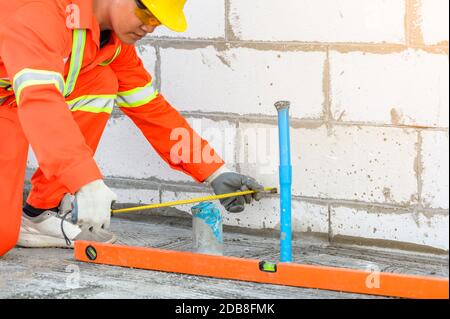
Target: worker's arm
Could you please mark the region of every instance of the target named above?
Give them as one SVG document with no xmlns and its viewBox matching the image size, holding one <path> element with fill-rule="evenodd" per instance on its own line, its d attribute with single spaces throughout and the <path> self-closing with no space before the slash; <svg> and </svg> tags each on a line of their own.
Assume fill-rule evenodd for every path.
<svg viewBox="0 0 450 319">
<path fill-rule="evenodd" d="M 111 65 L 119 80 L 118 105 L 125 114 L 130 117 L 163 160 L 169 164 L 172 168 L 183 172 L 191 176 L 198 182 L 203 182 L 225 164 L 223 160 L 217 155 L 212 147 L 194 131 L 181 114 L 170 105 L 161 94 L 156 91 L 150 75 L 145 69 L 140 58 L 136 54 L 135 47 L 130 45 L 123 45 L 121 53 Z"/>
<path fill-rule="evenodd" d="M 56 18 L 52 8 L 48 9 L 41 3 L 31 2 L 18 11 L 6 21 L 2 22 L 0 38 L 0 54 L 7 70 L 8 75 L 12 82 L 16 97 L 18 108 L 18 114 L 23 130 L 35 153 L 41 169 L 48 179 L 55 177 L 66 187 L 68 192 L 74 193 L 84 185 L 90 182 L 101 178 L 101 174 L 93 158 L 93 152 L 87 145 L 66 104 L 62 92 L 64 88 L 64 63 L 63 48 L 71 40 L 63 18 Z"/>
<path fill-rule="evenodd" d="M 118 103 L 124 113 L 128 115 L 141 130 L 147 139 L 163 159 L 173 168 L 185 172 L 199 182 L 205 182 L 209 183 L 217 195 L 239 191 L 264 189 L 253 178 L 233 172 L 226 168 L 222 159 L 215 153 L 214 149 L 193 130 L 182 116 L 157 92 L 152 84 L 152 79 L 143 66 L 142 62 L 136 54 L 134 46 L 124 46 L 120 55 L 111 65 L 119 80 L 119 90 Z M 222 205 L 230 212 L 237 213 L 244 211 L 245 203 L 250 204 L 253 199 L 258 200 L 262 197 L 257 193 L 252 195 L 229 198 L 221 200 Z"/>
</svg>

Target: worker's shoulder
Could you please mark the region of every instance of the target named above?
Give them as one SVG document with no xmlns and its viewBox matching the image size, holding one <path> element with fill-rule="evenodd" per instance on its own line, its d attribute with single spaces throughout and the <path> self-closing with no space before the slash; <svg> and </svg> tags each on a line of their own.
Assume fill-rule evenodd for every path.
<svg viewBox="0 0 450 319">
<path fill-rule="evenodd" d="M 50 31 L 57 31 L 50 28 L 66 29 L 67 11 L 68 0 L 16 0 L 14 1 L 7 1 L 9 2 L 4 8 L 9 13 L 2 20 L 2 24 L 16 29 L 22 26 L 26 26 L 36 30 L 44 29 Z"/>
<path fill-rule="evenodd" d="M 67 0 L 14 0 L 18 2 L 13 5 L 5 5 L 10 14 L 1 19 L 0 32 L 0 44 L 4 38 L 13 38 L 20 42 L 26 41 L 40 43 L 45 43 L 49 46 L 65 47 L 70 41 L 70 37 L 71 33 L 67 25 L 67 15 L 65 5 L 70 2 Z"/>
</svg>

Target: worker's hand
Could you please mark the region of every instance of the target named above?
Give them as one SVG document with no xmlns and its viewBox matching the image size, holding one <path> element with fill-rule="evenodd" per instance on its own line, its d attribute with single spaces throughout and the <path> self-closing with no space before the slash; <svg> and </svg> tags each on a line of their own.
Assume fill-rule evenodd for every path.
<svg viewBox="0 0 450 319">
<path fill-rule="evenodd" d="M 264 188 L 253 178 L 233 172 L 225 172 L 216 177 L 211 183 L 211 185 L 216 195 L 242 191 L 253 190 L 262 191 Z M 239 213 L 243 211 L 245 203 L 250 204 L 254 198 L 258 202 L 261 198 L 261 193 L 256 193 L 248 195 L 233 197 L 220 200 L 221 203 L 229 213 Z"/>
<path fill-rule="evenodd" d="M 94 231 L 101 228 L 109 229 L 112 203 L 117 200 L 116 194 L 109 189 L 104 183 L 103 180 L 96 180 L 82 187 L 75 195 L 74 208 L 72 212 L 72 218 L 73 222 L 78 224 L 83 229 L 87 229 L 91 231 Z"/>
</svg>

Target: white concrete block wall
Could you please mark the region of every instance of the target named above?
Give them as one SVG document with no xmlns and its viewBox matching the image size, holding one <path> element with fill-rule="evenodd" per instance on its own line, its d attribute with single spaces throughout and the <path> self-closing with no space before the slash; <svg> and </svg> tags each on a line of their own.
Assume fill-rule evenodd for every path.
<svg viewBox="0 0 450 319">
<path fill-rule="evenodd" d="M 187 2 L 185 8 L 185 12 L 189 25 L 189 29 L 183 33 L 175 33 L 164 27 L 158 28 L 155 32 L 154 36 L 159 37 L 198 39 L 225 39 L 225 0 L 192 0 Z"/>
<path fill-rule="evenodd" d="M 114 187 L 114 186 L 110 188 L 116 193 L 117 197 L 117 203 L 130 203 L 138 205 L 142 205 L 153 204 L 159 203 L 159 190 L 143 189 L 134 189 L 119 187 Z"/>
<path fill-rule="evenodd" d="M 425 207 L 448 209 L 449 207 L 449 137 L 448 132 L 425 131 L 421 133 L 422 137 L 421 157 L 422 165 L 422 200 Z"/>
<path fill-rule="evenodd" d="M 415 170 L 417 132 L 413 130 L 390 128 L 347 126 L 336 126 L 330 132 L 324 126 L 314 129 L 291 129 L 293 172 L 293 195 L 334 200 L 351 200 L 360 202 L 408 205 L 412 202 L 417 202 L 418 194 L 418 188 Z M 265 140 L 262 133 L 257 135 L 259 144 L 250 143 L 246 148 L 245 154 L 260 154 L 256 162 L 252 159 L 245 159 L 241 166 L 243 172 L 252 175 L 270 185 L 277 185 L 277 161 L 278 153 L 276 144 L 272 149 L 267 148 L 269 137 Z M 265 125 L 266 130 L 276 138 L 277 131 Z M 251 124 L 252 131 L 264 127 L 260 124 Z M 242 125 L 242 131 L 249 130 L 249 125 Z M 260 165 L 261 162 L 272 163 L 269 165 Z"/>
<path fill-rule="evenodd" d="M 156 70 L 156 65 L 157 59 L 156 52 L 155 48 L 149 45 L 142 45 L 137 48 L 138 55 L 142 60 L 147 71 L 154 77 L 153 80 L 155 80 Z"/>
<path fill-rule="evenodd" d="M 264 198 L 261 202 L 253 203 L 242 214 L 231 214 L 224 211 L 224 223 L 229 225 L 249 228 L 254 229 L 280 229 L 279 198 Z M 292 228 L 294 232 L 298 232 L 319 233 L 324 234 L 328 233 L 328 208 L 326 204 L 322 205 L 295 200 L 292 201 Z"/>
<path fill-rule="evenodd" d="M 333 119 L 345 121 L 384 124 L 425 126 L 434 127 L 448 127 L 449 93 L 449 79 L 448 56 L 428 53 L 424 51 L 410 49 L 398 53 L 388 54 L 379 54 L 360 52 L 342 53 L 332 52 L 330 57 L 331 101 Z"/>
<path fill-rule="evenodd" d="M 278 149 L 276 112 L 273 105 L 278 99 L 292 102 L 293 231 L 325 234 L 332 240 L 347 238 L 357 243 L 360 238 L 375 244 L 403 247 L 404 243 L 448 250 L 449 178 L 448 119 L 449 115 L 448 0 L 189 0 L 186 11 L 191 28 L 185 34 L 176 34 L 162 28 L 137 44 L 139 53 L 163 94 L 218 151 L 235 170 L 255 177 L 267 186 L 278 186 Z M 210 194 L 210 188 L 203 186 L 195 187 L 192 178 L 171 170 L 157 155 L 128 118 L 115 112 L 107 128 L 95 159 L 123 202 L 149 203 L 194 197 Z M 278 197 L 271 196 L 251 206 L 242 214 L 224 214 L 224 224 L 254 229 L 279 229 Z M 37 167 L 37 162 L 30 154 L 29 167 Z M 189 213 L 191 205 L 180 208 Z"/>
<path fill-rule="evenodd" d="M 250 1 L 246 0 L 230 0 L 230 18 L 232 30 L 237 39 L 252 41 L 258 40 L 263 41 L 294 41 L 317 42 L 383 42 L 400 43 L 404 41 L 404 29 L 403 20 L 405 13 L 404 0 L 285 0 L 281 1 L 267 0 Z"/>
<path fill-rule="evenodd" d="M 225 225 L 249 228 L 250 229 L 280 229 L 279 199 L 274 197 L 269 198 L 264 198 L 259 202 L 254 202 L 242 213 L 237 214 L 229 213 L 221 206 L 218 206 L 223 215 L 223 222 Z M 325 204 L 308 203 L 297 200 L 293 200 L 292 205 L 293 209 L 292 222 L 293 231 L 298 232 L 318 233 L 323 234 L 328 232 L 328 206 Z M 176 201 L 188 198 L 208 196 L 208 193 L 178 192 L 168 190 L 162 192 L 162 201 L 167 202 Z M 181 205 L 176 207 L 191 214 L 191 207 L 194 205 Z"/>
<path fill-rule="evenodd" d="M 169 202 L 178 201 L 186 199 L 204 197 L 209 196 L 212 194 L 205 192 L 198 192 L 188 191 L 185 189 L 176 190 L 176 191 L 169 189 L 163 189 L 161 195 L 161 201 L 164 202 Z M 191 205 L 184 204 L 186 205 L 180 205 L 175 207 L 178 209 L 184 211 L 190 214 L 192 214 L 191 209 L 192 207 L 196 205 L 197 204 L 189 204 Z"/>
<path fill-rule="evenodd" d="M 429 246 L 444 250 L 448 249 L 449 239 L 448 235 L 449 229 L 449 219 L 448 214 L 428 216 L 420 212 L 397 212 L 389 213 L 344 207 L 332 206 L 330 219 L 332 227 L 331 232 L 332 237 L 342 236 L 361 237 L 368 239 L 373 239 L 405 242 L 425 246 Z M 364 236 L 360 236 L 363 232 Z"/>
<path fill-rule="evenodd" d="M 170 169 L 170 166 L 163 160 L 159 156 L 156 152 L 150 145 L 142 133 L 128 117 L 120 117 L 111 119 L 106 128 L 96 154 L 95 158 L 101 169 L 103 174 L 108 177 L 121 177 L 137 179 L 155 179 L 165 181 L 188 182 L 194 182 L 191 177 L 179 171 Z M 217 121 L 213 122 L 207 119 L 201 119 L 187 118 L 190 125 L 202 136 L 207 139 L 221 157 L 233 163 L 235 151 L 235 138 L 236 130 L 235 125 L 226 121 Z M 231 163 L 230 168 L 236 168 Z"/>
<path fill-rule="evenodd" d="M 31 169 L 36 169 L 39 165 L 36 157 L 31 147 L 29 147 L 29 154 L 28 156 L 27 167 Z"/>
<path fill-rule="evenodd" d="M 449 0 L 424 0 L 420 9 L 420 15 L 422 19 L 422 30 L 425 43 L 430 45 L 438 43 L 448 42 L 449 38 Z"/>
<path fill-rule="evenodd" d="M 211 46 L 195 50 L 161 49 L 161 63 L 162 91 L 169 100 L 180 109 L 184 111 L 195 111 L 243 114 L 259 114 L 274 115 L 273 101 L 284 99 L 292 100 L 293 105 L 292 116 L 299 118 L 321 118 L 324 100 L 323 91 L 323 69 L 326 55 L 322 52 L 292 52 L 266 51 L 244 48 L 232 48 L 222 51 Z"/>
</svg>

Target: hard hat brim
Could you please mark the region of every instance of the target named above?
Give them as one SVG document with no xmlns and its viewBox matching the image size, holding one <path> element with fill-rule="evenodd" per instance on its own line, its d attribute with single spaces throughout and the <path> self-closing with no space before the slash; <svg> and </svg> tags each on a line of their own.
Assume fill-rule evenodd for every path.
<svg viewBox="0 0 450 319">
<path fill-rule="evenodd" d="M 164 25 L 170 29 L 176 32 L 182 32 L 186 31 L 188 26 L 187 24 L 187 20 L 182 10 L 173 10 L 173 8 L 166 7 L 160 8 L 162 7 L 155 7 L 153 3 L 145 0 L 141 0 L 142 2 L 159 21 Z"/>
</svg>

